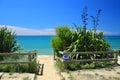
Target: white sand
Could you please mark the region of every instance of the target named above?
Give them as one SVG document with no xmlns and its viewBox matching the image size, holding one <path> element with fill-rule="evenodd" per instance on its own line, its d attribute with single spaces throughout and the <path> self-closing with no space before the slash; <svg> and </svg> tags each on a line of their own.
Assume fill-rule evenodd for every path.
<svg viewBox="0 0 120 80">
<path fill-rule="evenodd" d="M 44 64 L 43 75 L 37 75 L 37 80 L 61 80 L 62 79 L 60 75 L 59 75 L 57 70 L 54 65 L 55 63 L 54 59 L 53 61 L 53 56 L 48 56 L 44 55 L 46 56 L 39 56 L 37 60 Z"/>
</svg>

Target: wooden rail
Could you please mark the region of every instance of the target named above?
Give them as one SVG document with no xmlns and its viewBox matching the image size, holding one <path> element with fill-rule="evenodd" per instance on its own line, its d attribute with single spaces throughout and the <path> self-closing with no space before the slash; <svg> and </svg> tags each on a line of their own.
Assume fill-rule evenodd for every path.
<svg viewBox="0 0 120 80">
<path fill-rule="evenodd" d="M 0 64 L 24 64 L 28 63 L 29 64 L 35 61 L 37 57 L 37 53 L 0 53 L 0 57 L 3 57 L 3 60 L 0 60 Z M 12 60 L 5 60 L 8 59 L 11 57 L 15 56 L 13 57 L 18 57 L 20 58 L 15 58 L 15 61 L 14 59 Z M 26 58 L 28 59 L 22 61 L 21 59 L 23 59 Z M 24 56 L 25 56 L 25 57 L 24 58 Z"/>
<path fill-rule="evenodd" d="M 41 75 L 43 74 L 43 70 L 44 64 L 37 63 L 37 53 L 35 52 L 31 52 L 29 53 L 0 53 L 0 65 L 3 64 L 9 64 L 7 65 L 12 64 L 17 64 L 15 65 L 24 64 L 28 64 L 29 66 L 30 71 L 32 68 L 33 70 L 33 65 L 35 67 L 36 66 L 35 70 L 36 72 L 34 73 L 39 74 L 39 70 L 40 70 L 39 68 L 41 67 Z"/>
<path fill-rule="evenodd" d="M 95 61 L 115 61 L 117 64 L 119 51 L 101 51 L 87 52 L 61 52 L 60 50 L 59 54 L 60 53 L 62 57 L 59 59 L 62 61 L 69 61 L 82 62 Z M 64 59 L 64 55 L 66 55 L 67 54 L 68 59 Z M 83 57 L 86 56 L 88 57 Z"/>
<path fill-rule="evenodd" d="M 35 52 L 31 53 L 0 53 L 0 65 L 3 64 L 17 64 L 15 65 L 24 64 L 28 64 L 29 65 L 29 69 L 32 69 L 35 62 L 36 64 L 37 60 L 36 62 L 37 57 L 37 53 Z M 37 67 L 36 70 L 37 72 Z M 19 68 L 19 67 L 18 66 L 18 68 Z"/>
</svg>

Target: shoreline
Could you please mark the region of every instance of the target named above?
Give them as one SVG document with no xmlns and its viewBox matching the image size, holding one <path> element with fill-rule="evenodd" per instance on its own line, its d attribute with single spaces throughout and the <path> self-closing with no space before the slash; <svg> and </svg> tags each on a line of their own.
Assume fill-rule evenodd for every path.
<svg viewBox="0 0 120 80">
<path fill-rule="evenodd" d="M 53 56 L 55 55 L 37 55 L 37 57 L 46 57 Z"/>
<path fill-rule="evenodd" d="M 37 61 L 50 61 L 54 60 L 54 56 L 52 55 L 37 55 Z"/>
</svg>

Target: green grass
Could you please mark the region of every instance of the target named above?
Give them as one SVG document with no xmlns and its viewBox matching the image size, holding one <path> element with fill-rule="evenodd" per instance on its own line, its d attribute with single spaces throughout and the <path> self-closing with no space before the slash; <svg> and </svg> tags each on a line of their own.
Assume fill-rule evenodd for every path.
<svg viewBox="0 0 120 80">
<path fill-rule="evenodd" d="M 30 68 L 29 64 L 20 64 L 18 63 L 22 61 L 23 62 L 24 62 L 28 61 L 28 57 L 26 55 L 22 56 L 24 55 L 20 56 L 22 55 L 13 55 L 11 56 L 4 56 L 2 61 L 1 59 L 1 62 L 13 62 L 14 61 L 19 62 L 16 64 L 0 64 L 0 71 L 7 72 L 28 72 L 35 73 L 36 71 L 37 64 L 36 61 L 33 62 Z"/>
<path fill-rule="evenodd" d="M 120 74 L 120 72 L 117 72 L 117 74 Z"/>
<path fill-rule="evenodd" d="M 112 68 L 113 70 L 113 66 L 115 65 L 115 62 L 103 62 L 105 61 L 99 62 L 73 62 L 67 61 L 69 62 L 63 62 L 58 59 L 56 61 L 56 67 L 61 71 L 69 70 L 73 71 L 83 69 L 93 69 L 106 68 L 106 70 L 111 71 Z"/>
<path fill-rule="evenodd" d="M 23 80 L 32 80 L 28 77 L 24 77 Z"/>
</svg>

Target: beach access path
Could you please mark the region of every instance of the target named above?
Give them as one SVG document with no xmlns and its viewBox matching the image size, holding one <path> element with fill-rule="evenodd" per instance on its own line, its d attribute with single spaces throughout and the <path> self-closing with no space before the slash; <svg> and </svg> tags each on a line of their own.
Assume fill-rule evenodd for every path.
<svg viewBox="0 0 120 80">
<path fill-rule="evenodd" d="M 59 73 L 55 67 L 55 61 L 53 60 L 53 56 L 40 56 L 36 59 L 39 61 L 40 61 L 40 63 L 44 64 L 43 73 L 43 75 L 37 75 L 37 80 L 61 80 L 62 78 Z"/>
</svg>

